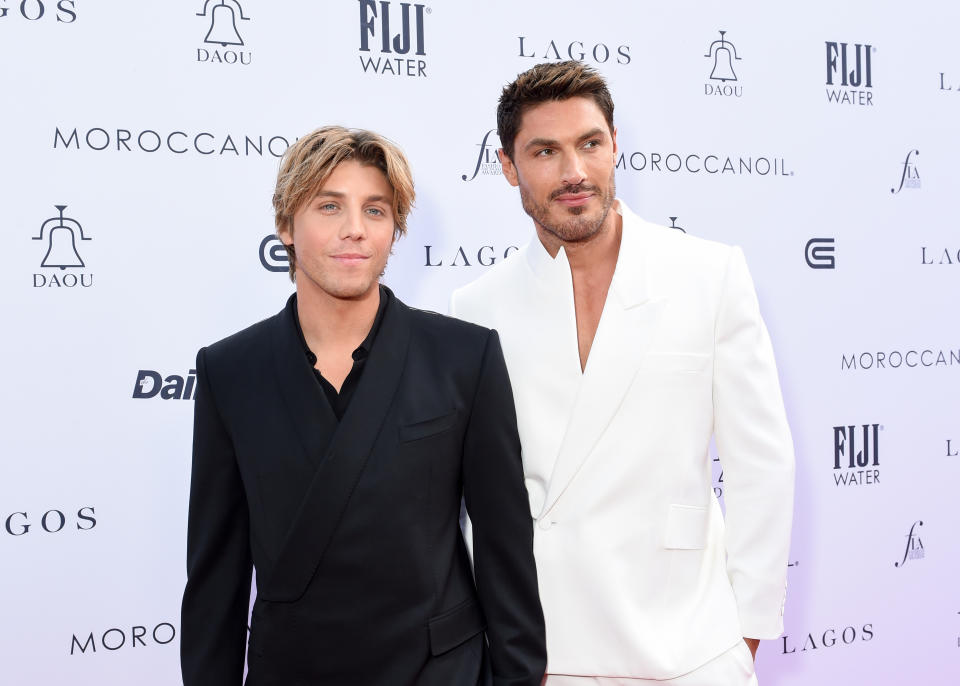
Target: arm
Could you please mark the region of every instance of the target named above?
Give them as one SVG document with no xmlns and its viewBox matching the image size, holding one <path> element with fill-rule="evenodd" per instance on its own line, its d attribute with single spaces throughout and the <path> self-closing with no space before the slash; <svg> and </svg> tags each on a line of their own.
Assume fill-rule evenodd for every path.
<svg viewBox="0 0 960 686">
<path fill-rule="evenodd" d="M 239 686 L 242 682 L 246 644 L 246 623 L 249 604 L 252 563 L 249 547 L 249 525 L 247 504 L 231 441 L 217 409 L 206 369 L 205 350 L 201 349 L 197 357 L 197 393 L 195 403 L 193 457 L 187 537 L 187 582 L 183 597 L 181 621 L 181 666 L 184 686 Z"/>
<path fill-rule="evenodd" d="M 744 637 L 755 639 L 773 639 L 782 633 L 786 578 L 792 515 L 794 476 L 794 455 L 769 336 L 761 318 L 753 284 L 740 248 L 734 248 L 729 259 L 716 323 L 714 380 L 713 395 L 716 445 L 724 468 L 726 515 L 727 570 L 736 599 Z"/>
<path fill-rule="evenodd" d="M 474 566 L 478 596 L 486 619 L 494 686 L 540 686 L 546 666 L 546 654 L 543 616 L 539 600 L 533 545 L 532 519 L 522 470 L 521 453 L 512 391 L 497 333 L 491 332 L 487 342 L 472 409 L 464 440 L 463 467 L 464 499 L 473 524 Z"/>
</svg>

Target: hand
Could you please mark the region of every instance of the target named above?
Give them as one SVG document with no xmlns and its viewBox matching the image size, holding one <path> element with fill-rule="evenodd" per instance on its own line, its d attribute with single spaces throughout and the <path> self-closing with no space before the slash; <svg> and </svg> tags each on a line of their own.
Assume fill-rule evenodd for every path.
<svg viewBox="0 0 960 686">
<path fill-rule="evenodd" d="M 755 660 L 756 652 L 758 648 L 759 644 L 759 639 L 755 639 L 749 638 L 744 637 L 744 641 L 748 647 L 751 653 L 752 658 Z"/>
</svg>

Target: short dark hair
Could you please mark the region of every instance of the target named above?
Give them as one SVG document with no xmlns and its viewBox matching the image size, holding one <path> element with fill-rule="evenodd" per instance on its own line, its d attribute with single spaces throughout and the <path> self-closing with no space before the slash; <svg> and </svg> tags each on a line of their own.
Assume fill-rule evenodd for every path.
<svg viewBox="0 0 960 686">
<path fill-rule="evenodd" d="M 538 64 L 520 75 L 511 83 L 504 87 L 499 100 L 497 111 L 497 131 L 504 151 L 508 157 L 513 158 L 515 140 L 520 128 L 523 114 L 526 110 L 543 102 L 564 100 L 574 97 L 591 97 L 603 114 L 612 134 L 613 128 L 613 101 L 605 81 L 597 71 L 579 61 L 569 60 L 560 62 Z"/>
</svg>

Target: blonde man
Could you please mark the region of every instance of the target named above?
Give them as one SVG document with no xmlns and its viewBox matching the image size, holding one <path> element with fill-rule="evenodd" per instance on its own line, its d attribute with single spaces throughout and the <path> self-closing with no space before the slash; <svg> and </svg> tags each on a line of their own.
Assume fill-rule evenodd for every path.
<svg viewBox="0 0 960 686">
<path fill-rule="evenodd" d="M 300 139 L 283 158 L 274 195 L 277 233 L 289 252 L 296 291 L 279 314 L 199 351 L 188 539 L 188 578 L 182 607 L 181 660 L 184 686 L 240 686 L 247 652 L 247 686 L 286 685 L 540 686 L 545 666 L 544 634 L 532 550 L 532 527 L 523 480 L 513 400 L 498 337 L 490 330 L 406 306 L 379 282 L 395 239 L 404 234 L 415 190 L 403 152 L 387 140 L 369 131 L 324 127 Z M 474 521 L 475 581 L 458 525 L 461 494 Z M 247 640 L 251 569 L 257 570 L 257 593 Z"/>
</svg>

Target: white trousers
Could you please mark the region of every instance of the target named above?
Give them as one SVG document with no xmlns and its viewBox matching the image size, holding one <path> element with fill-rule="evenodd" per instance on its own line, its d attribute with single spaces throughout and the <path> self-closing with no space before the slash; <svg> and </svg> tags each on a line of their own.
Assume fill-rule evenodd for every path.
<svg viewBox="0 0 960 686">
<path fill-rule="evenodd" d="M 737 645 L 693 671 L 672 679 L 662 680 L 620 677 L 582 676 L 548 674 L 544 686 L 758 686 L 752 656 L 745 642 L 740 641 Z"/>
</svg>

